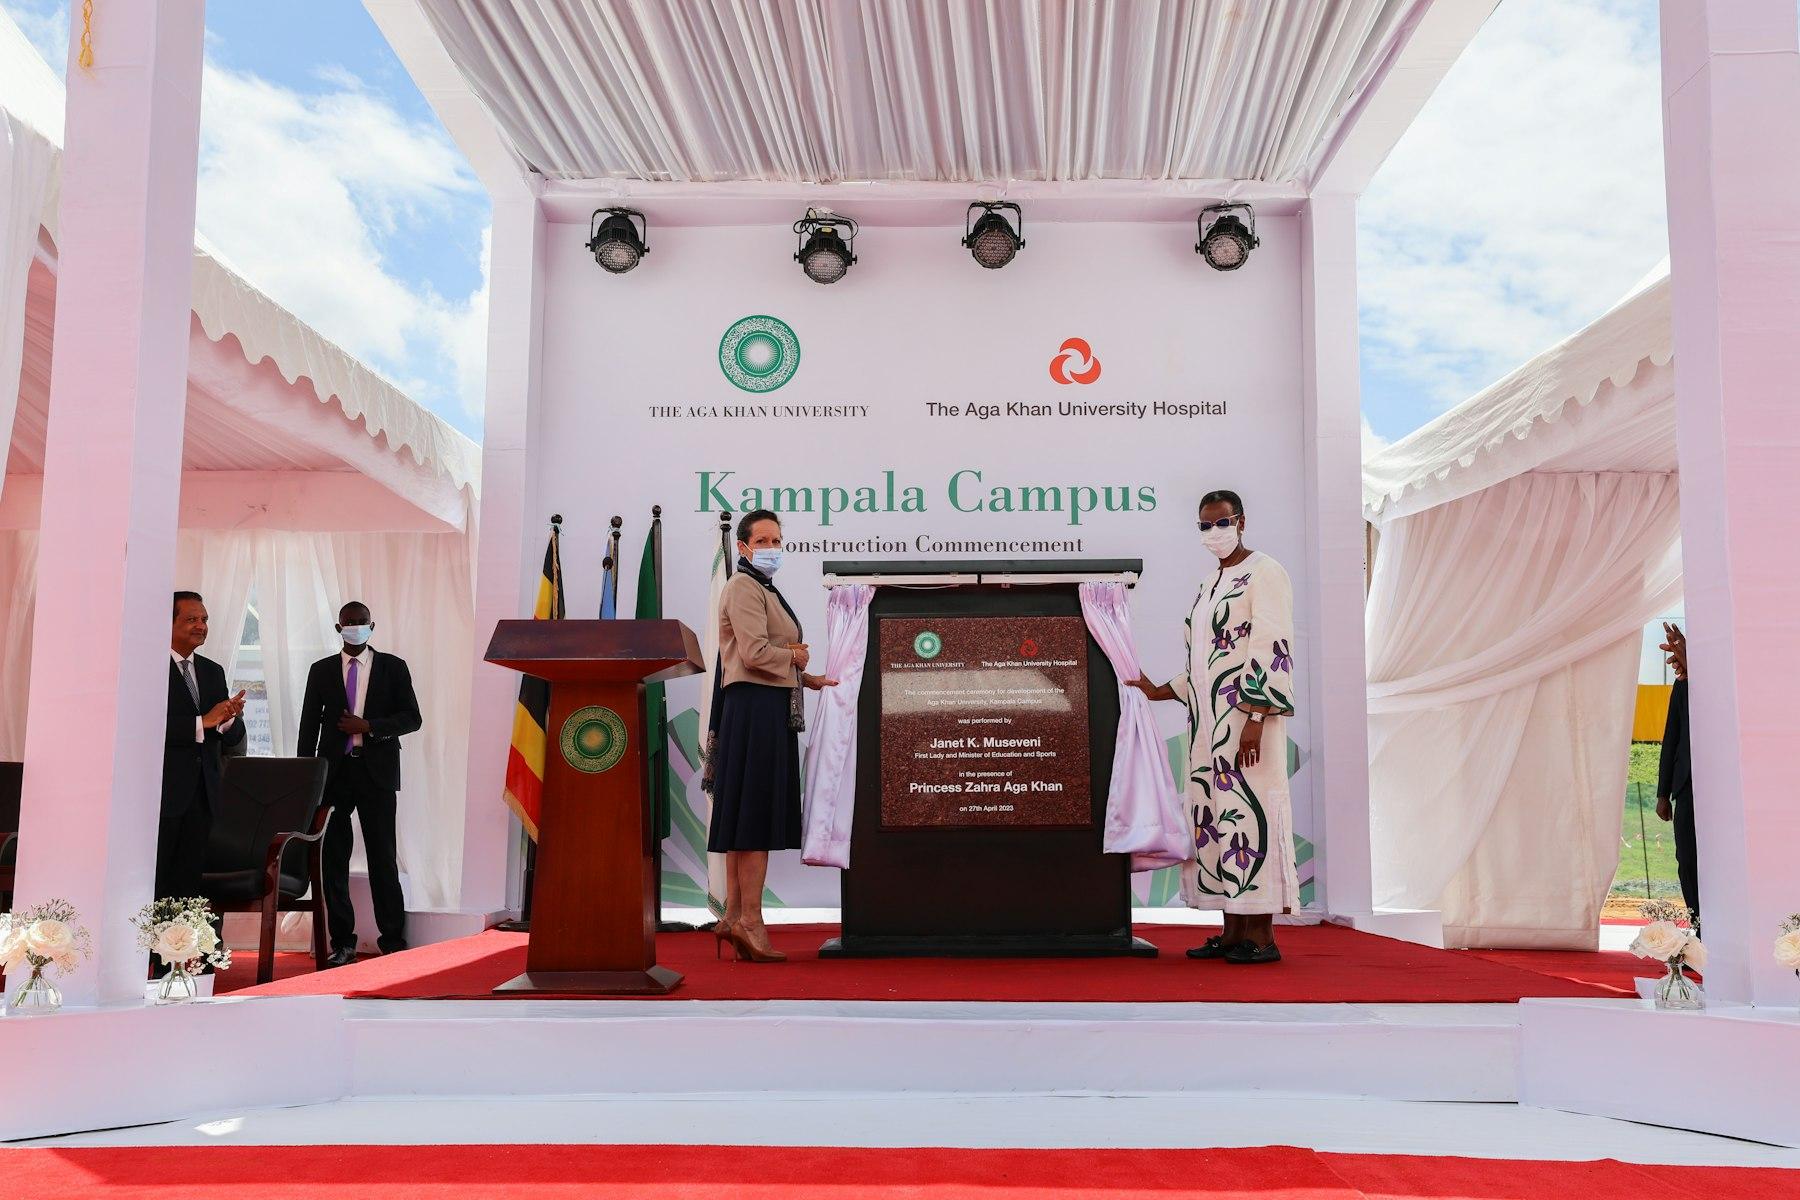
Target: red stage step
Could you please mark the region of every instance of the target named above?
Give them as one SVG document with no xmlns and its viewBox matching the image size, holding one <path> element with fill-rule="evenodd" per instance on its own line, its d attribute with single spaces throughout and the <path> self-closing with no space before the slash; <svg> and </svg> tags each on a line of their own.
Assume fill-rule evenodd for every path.
<svg viewBox="0 0 1800 1200">
<path fill-rule="evenodd" d="M 1704 1196 L 1709 1200 L 1787 1200 L 1800 1193 L 1800 1171 L 1754 1168 L 1644 1166 L 1613 1161 L 1559 1162 L 1323 1153 L 1283 1146 L 1230 1149 L 850 1149 L 807 1147 L 499 1145 L 404 1146 L 342 1145 L 301 1147 L 0 1149 L 0 1195 L 55 1197 L 59 1200 L 239 1200 L 334 1200 L 376 1192 L 385 1200 L 551 1200 L 1139 1200 L 1360 1200 L 1364 1198 L 1492 1200 L 1640 1200 L 1648 1195 Z"/>
</svg>

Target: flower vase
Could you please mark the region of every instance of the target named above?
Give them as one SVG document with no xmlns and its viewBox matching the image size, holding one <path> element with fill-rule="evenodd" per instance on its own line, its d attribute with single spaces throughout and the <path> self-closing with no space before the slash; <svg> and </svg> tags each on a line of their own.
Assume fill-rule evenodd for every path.
<svg viewBox="0 0 1800 1200">
<path fill-rule="evenodd" d="M 30 976 L 11 997 L 7 1009 L 7 1015 L 29 1016 L 52 1013 L 61 1008 L 62 995 L 45 974 L 43 965 L 32 966 Z"/>
<path fill-rule="evenodd" d="M 161 1005 L 187 1002 L 195 998 L 197 992 L 194 976 L 185 964 L 172 965 L 159 984 L 155 1003 Z"/>
<path fill-rule="evenodd" d="M 1655 1008 L 1662 1010 L 1700 1010 L 1705 1008 L 1705 999 L 1698 985 L 1686 975 L 1684 964 L 1678 960 L 1667 963 L 1667 973 L 1657 984 L 1654 998 Z"/>
</svg>

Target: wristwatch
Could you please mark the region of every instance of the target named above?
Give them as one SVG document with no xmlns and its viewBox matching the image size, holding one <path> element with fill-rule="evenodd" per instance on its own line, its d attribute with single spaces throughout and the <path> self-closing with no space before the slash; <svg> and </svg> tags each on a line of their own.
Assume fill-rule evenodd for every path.
<svg viewBox="0 0 1800 1200">
<path fill-rule="evenodd" d="M 1252 712 L 1247 714 L 1247 720 L 1260 723 L 1265 719 L 1265 714 L 1258 712 Z"/>
</svg>

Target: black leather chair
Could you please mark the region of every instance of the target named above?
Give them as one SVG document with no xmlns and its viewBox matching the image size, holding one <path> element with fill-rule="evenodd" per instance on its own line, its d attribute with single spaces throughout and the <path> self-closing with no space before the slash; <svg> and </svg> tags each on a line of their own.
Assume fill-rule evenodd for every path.
<svg viewBox="0 0 1800 1200">
<path fill-rule="evenodd" d="M 272 981 L 278 913 L 304 911 L 312 913 L 312 938 L 316 969 L 325 969 L 327 956 L 327 926 L 322 884 L 321 850 L 330 810 L 322 804 L 329 764 L 320 758 L 241 757 L 226 760 L 223 765 L 221 803 L 214 815 L 201 889 L 216 912 L 261 912 L 257 983 Z"/>
<path fill-rule="evenodd" d="M 12 908 L 16 866 L 17 836 L 20 820 L 22 780 L 22 762 L 0 762 L 0 911 L 8 911 Z"/>
</svg>

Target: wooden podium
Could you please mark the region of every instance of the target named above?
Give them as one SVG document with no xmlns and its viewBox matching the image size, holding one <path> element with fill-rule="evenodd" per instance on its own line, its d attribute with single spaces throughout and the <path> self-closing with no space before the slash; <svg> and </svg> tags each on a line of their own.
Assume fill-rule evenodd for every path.
<svg viewBox="0 0 1800 1200">
<path fill-rule="evenodd" d="M 485 660 L 546 680 L 551 688 L 531 925 L 525 973 L 494 989 L 505 993 L 661 994 L 679 985 L 681 975 L 656 964 L 655 840 L 646 753 L 644 684 L 698 673 L 704 670 L 695 634 L 678 620 L 510 620 L 498 622 Z"/>
</svg>

